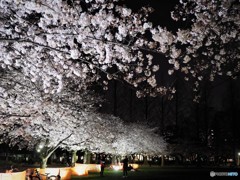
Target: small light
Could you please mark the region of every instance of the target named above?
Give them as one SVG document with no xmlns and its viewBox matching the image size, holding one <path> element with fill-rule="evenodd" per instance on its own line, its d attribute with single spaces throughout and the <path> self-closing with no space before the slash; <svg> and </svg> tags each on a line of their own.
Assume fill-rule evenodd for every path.
<svg viewBox="0 0 240 180">
<path fill-rule="evenodd" d="M 114 165 L 112 166 L 115 171 L 117 171 L 121 169 L 121 167 L 117 165 Z"/>
<path fill-rule="evenodd" d="M 42 149 L 43 147 L 43 145 L 39 145 L 39 148 Z"/>
<path fill-rule="evenodd" d="M 240 152 L 238 152 L 238 156 L 240 156 Z"/>
<path fill-rule="evenodd" d="M 37 152 L 40 152 L 40 149 L 37 149 Z"/>
</svg>

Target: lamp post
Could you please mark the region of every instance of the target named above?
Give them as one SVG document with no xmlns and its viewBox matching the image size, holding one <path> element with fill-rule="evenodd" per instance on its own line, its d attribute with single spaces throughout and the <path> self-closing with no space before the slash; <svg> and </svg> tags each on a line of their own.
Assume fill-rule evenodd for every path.
<svg viewBox="0 0 240 180">
<path fill-rule="evenodd" d="M 238 161 L 237 165 L 240 166 L 240 152 L 238 152 Z"/>
<path fill-rule="evenodd" d="M 41 144 L 40 144 L 37 149 L 37 152 L 40 153 L 44 146 Z"/>
</svg>

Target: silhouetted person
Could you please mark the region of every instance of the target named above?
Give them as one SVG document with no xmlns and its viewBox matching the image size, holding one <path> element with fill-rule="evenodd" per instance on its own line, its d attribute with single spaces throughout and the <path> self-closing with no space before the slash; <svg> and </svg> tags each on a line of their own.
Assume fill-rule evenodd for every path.
<svg viewBox="0 0 240 180">
<path fill-rule="evenodd" d="M 127 170 L 128 172 L 128 159 L 126 156 L 125 159 L 123 161 L 123 178 L 127 177 L 128 173 Z"/>
<path fill-rule="evenodd" d="M 100 176 L 103 177 L 104 170 L 105 166 L 105 161 L 101 160 L 100 163 L 101 171 L 100 172 Z"/>
</svg>

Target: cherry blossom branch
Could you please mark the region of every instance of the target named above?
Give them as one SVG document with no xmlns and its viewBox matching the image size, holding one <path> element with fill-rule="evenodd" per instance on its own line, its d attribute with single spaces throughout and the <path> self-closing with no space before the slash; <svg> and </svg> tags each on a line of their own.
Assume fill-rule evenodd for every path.
<svg viewBox="0 0 240 180">
<path fill-rule="evenodd" d="M 27 117 L 25 118 L 30 117 L 32 117 L 30 116 L 37 113 L 35 111 L 35 113 L 23 115 L 19 114 L 13 114 L 0 112 L 0 116 L 11 117 L 24 117 L 22 118 Z"/>
<path fill-rule="evenodd" d="M 72 136 L 73 133 L 70 134 L 66 137 L 60 141 L 58 143 L 56 146 L 47 150 L 48 154 L 46 157 L 47 158 L 49 158 L 56 149 L 65 141 Z"/>
<path fill-rule="evenodd" d="M 88 36 L 87 37 L 87 38 L 92 39 L 99 41 L 104 42 L 111 44 L 120 45 L 118 46 L 124 47 L 128 49 L 135 50 L 133 49 L 137 49 L 147 51 L 153 53 L 163 54 L 163 53 L 156 50 L 154 50 L 147 48 L 137 46 L 131 45 L 125 45 L 119 42 L 112 41 L 100 39 L 94 37 Z"/>
<path fill-rule="evenodd" d="M 39 43 L 29 40 L 18 38 L 0 38 L 0 41 L 15 42 L 22 42 L 34 44 L 39 46 L 44 47 L 51 50 L 59 52 L 70 55 L 70 53 L 59 49 L 55 48 Z M 87 64 L 90 64 L 94 66 L 94 67 L 102 72 L 107 75 L 111 75 L 113 78 L 114 79 L 119 81 L 125 84 L 127 83 L 116 76 L 117 72 L 113 73 L 112 74 L 104 70 L 95 64 L 83 59 L 83 56 L 80 60 L 79 58 L 78 60 Z M 133 89 L 137 89 L 130 86 L 128 87 L 131 87 Z"/>
<path fill-rule="evenodd" d="M 61 144 L 71 146 L 81 145 L 82 143 L 89 142 L 93 142 L 88 139 L 85 140 L 78 143 L 69 144 L 63 143 Z"/>
<path fill-rule="evenodd" d="M 22 42 L 29 43 L 42 47 L 55 51 L 70 55 L 70 53 L 66 51 L 65 51 L 55 48 L 45 45 L 44 45 L 40 43 L 35 42 L 30 40 L 18 38 L 0 38 L 0 41 L 15 42 Z M 110 74 L 109 73 L 105 71 L 101 68 L 97 66 L 97 65 L 90 62 L 86 60 L 81 59 L 77 59 L 88 64 L 90 64 L 94 66 L 96 68 L 100 70 L 106 74 Z"/>
<path fill-rule="evenodd" d="M 40 46 L 41 47 L 42 47 L 52 50 L 63 53 L 67 54 L 71 54 L 69 52 L 65 51 L 55 48 L 45 45 L 44 45 L 40 43 L 38 43 L 28 39 L 16 38 L 0 38 L 0 41 L 15 42 L 20 42 L 29 43 Z"/>
</svg>

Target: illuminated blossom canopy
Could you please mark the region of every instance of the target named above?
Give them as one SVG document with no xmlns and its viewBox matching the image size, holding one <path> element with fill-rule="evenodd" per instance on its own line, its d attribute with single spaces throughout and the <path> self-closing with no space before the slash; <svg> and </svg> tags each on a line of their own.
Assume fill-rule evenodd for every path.
<svg viewBox="0 0 240 180">
<path fill-rule="evenodd" d="M 182 71 L 186 80 L 193 79 L 197 88 L 200 80 L 214 80 L 216 75 L 226 75 L 235 78 L 239 71 L 239 12 L 239 2 L 235 0 L 212 1 L 198 0 L 180 1 L 172 15 L 172 19 L 187 22 L 188 26 L 184 29 L 179 29 L 176 34 L 162 27 L 153 27 L 151 22 L 146 19 L 153 9 L 144 7 L 137 13 L 124 6 L 120 5 L 119 0 L 83 0 L 66 1 L 50 0 L 34 1 L 18 0 L 5 0 L 0 3 L 1 20 L 0 25 L 0 46 L 1 50 L 0 61 L 1 68 L 11 70 L 19 69 L 34 82 L 41 84 L 45 93 L 53 93 L 60 92 L 65 85 L 73 82 L 79 86 L 75 88 L 83 89 L 94 82 L 101 80 L 104 86 L 108 84 L 107 80 L 116 79 L 126 82 L 137 88 L 138 97 L 148 94 L 154 96 L 160 94 L 166 94 L 168 90 L 175 92 L 174 88 L 161 86 L 156 77 L 161 68 L 159 60 L 153 61 L 153 51 L 165 56 L 169 63 L 173 65 L 168 71 L 171 76 L 176 71 Z M 105 74 L 106 78 L 102 78 Z"/>
<path fill-rule="evenodd" d="M 29 80 L 24 78 L 24 76 L 20 73 L 1 73 L 0 110 L 0 123 L 1 121 L 0 131 L 1 139 L 6 142 L 11 146 L 17 145 L 20 148 L 25 148 L 34 149 L 41 139 L 52 140 L 47 144 L 50 146 L 54 146 L 63 138 L 73 133 L 78 128 L 83 127 L 83 123 L 87 122 L 85 114 L 89 112 L 94 112 L 95 108 L 95 103 L 99 103 L 101 100 L 93 95 L 90 91 L 76 92 L 64 89 L 61 93 L 52 95 L 43 93 L 36 85 Z"/>
<path fill-rule="evenodd" d="M 145 47 L 146 43 L 144 37 L 145 33 L 151 26 L 144 17 L 152 8 L 143 8 L 141 15 L 134 13 L 130 9 L 117 5 L 117 1 L 103 1 L 99 0 L 95 1 L 73 1 L 70 4 L 65 1 L 54 1 L 50 0 L 38 1 L 11 1 L 7 0 L 0 3 L 0 10 L 2 15 L 0 29 L 0 47 L 2 51 L 0 62 L 1 67 L 8 70 L 19 69 L 34 82 L 41 84 L 45 93 L 53 93 L 60 92 L 65 85 L 70 83 L 70 79 L 77 84 L 79 89 L 85 89 L 90 84 L 99 80 L 104 73 L 109 80 L 114 78 L 123 80 L 135 86 L 146 81 L 151 86 L 156 87 L 154 75 L 150 72 L 159 70 L 157 65 L 152 64 L 152 56 L 143 54 L 140 49 Z M 107 80 L 102 83 L 107 84 Z M 64 80 L 68 77 L 68 81 Z M 154 46 L 149 44 L 152 48 Z"/>
<path fill-rule="evenodd" d="M 1 141 L 7 143 L 11 146 L 18 146 L 20 149 L 25 148 L 32 150 L 38 150 L 41 158 L 46 163 L 51 154 L 59 147 L 70 150 L 80 150 L 87 149 L 93 152 L 102 152 L 122 155 L 127 154 L 138 153 L 155 154 L 163 152 L 166 148 L 166 144 L 164 140 L 147 126 L 141 125 L 135 123 L 131 124 L 126 124 L 120 119 L 110 115 L 98 113 L 95 104 L 101 102 L 101 98 L 96 98 L 91 91 L 77 92 L 71 91 L 66 89 L 57 94 L 46 94 L 39 90 L 37 86 L 29 80 L 25 79 L 21 73 L 8 73 L 1 73 L 0 112 L 0 133 Z"/>
</svg>

